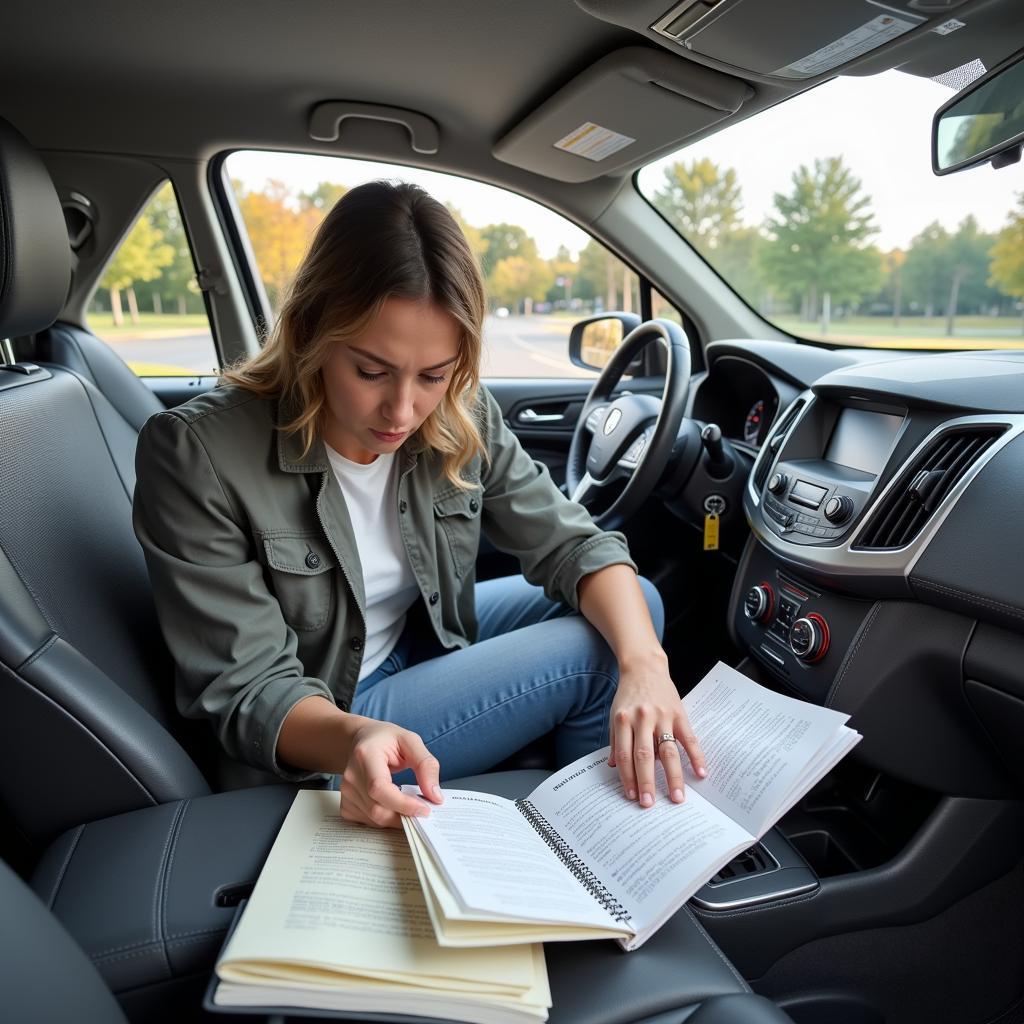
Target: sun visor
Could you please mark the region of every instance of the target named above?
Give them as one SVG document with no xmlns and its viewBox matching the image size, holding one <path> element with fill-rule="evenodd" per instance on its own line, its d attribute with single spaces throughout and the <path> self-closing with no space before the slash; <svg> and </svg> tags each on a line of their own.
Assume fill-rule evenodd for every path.
<svg viewBox="0 0 1024 1024">
<path fill-rule="evenodd" d="M 736 111 L 754 92 L 747 83 L 661 51 L 632 46 L 610 54 L 573 79 L 496 143 L 492 152 L 499 160 L 560 181 L 579 183 L 639 166 L 652 158 L 679 146 L 690 136 L 704 130 Z"/>
</svg>

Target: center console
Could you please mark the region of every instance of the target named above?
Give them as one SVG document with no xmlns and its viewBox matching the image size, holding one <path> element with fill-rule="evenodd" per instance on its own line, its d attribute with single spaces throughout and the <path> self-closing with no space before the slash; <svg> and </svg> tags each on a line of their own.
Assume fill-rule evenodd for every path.
<svg viewBox="0 0 1024 1024">
<path fill-rule="evenodd" d="M 1019 388 L 1024 366 L 978 357 L 969 377 L 965 360 L 933 360 L 904 360 L 831 372 L 797 397 L 778 417 L 761 448 L 742 498 L 750 536 L 738 563 L 728 611 L 730 635 L 745 657 L 739 668 L 765 684 L 846 713 L 865 738 L 845 761 L 780 821 L 777 831 L 699 893 L 693 908 L 725 951 L 761 992 L 786 989 L 785 960 L 800 964 L 804 981 L 829 959 L 828 937 L 862 935 L 926 920 L 1007 874 L 1018 860 L 1022 807 L 1005 762 L 1009 745 L 996 751 L 993 710 L 984 729 L 970 700 L 977 687 L 967 673 L 986 676 L 988 698 L 1013 646 L 1004 633 L 995 645 L 976 618 L 991 615 L 996 603 L 976 600 L 967 615 L 947 597 L 958 583 L 936 573 L 937 549 L 948 549 L 945 525 L 961 521 L 968 506 L 979 524 L 979 494 L 1010 501 L 1024 428 Z M 821 970 L 822 987 L 838 992 L 833 1006 L 822 996 L 822 1019 L 882 1020 L 853 1006 L 858 989 L 841 976 Z M 922 599 L 919 564 L 942 583 L 941 600 Z M 1009 713 L 1006 695 L 991 703 Z"/>
</svg>

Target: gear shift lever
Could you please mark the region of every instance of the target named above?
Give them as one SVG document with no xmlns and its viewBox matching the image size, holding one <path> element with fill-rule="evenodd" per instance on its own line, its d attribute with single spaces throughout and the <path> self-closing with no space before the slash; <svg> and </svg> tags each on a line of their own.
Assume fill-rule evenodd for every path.
<svg viewBox="0 0 1024 1024">
<path fill-rule="evenodd" d="M 713 478 L 722 479 L 730 475 L 733 467 L 733 458 L 726 449 L 726 445 L 720 427 L 714 423 L 709 423 L 701 430 L 701 438 L 705 453 L 705 463 L 708 474 Z"/>
</svg>

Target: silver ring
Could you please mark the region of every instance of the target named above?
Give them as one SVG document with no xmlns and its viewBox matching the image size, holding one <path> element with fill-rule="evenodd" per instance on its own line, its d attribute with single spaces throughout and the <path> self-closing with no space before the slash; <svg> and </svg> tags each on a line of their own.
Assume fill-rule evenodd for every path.
<svg viewBox="0 0 1024 1024">
<path fill-rule="evenodd" d="M 659 746 L 665 742 L 675 742 L 675 737 L 673 733 L 666 732 L 659 735 L 657 745 Z"/>
</svg>

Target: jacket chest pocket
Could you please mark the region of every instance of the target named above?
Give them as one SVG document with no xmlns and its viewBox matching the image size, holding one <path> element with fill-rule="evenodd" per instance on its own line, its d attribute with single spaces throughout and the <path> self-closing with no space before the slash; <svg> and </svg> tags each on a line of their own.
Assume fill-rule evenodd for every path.
<svg viewBox="0 0 1024 1024">
<path fill-rule="evenodd" d="M 434 502 L 435 520 L 445 537 L 457 578 L 462 579 L 471 572 L 475 565 L 480 540 L 480 517 L 482 506 L 482 491 L 478 488 L 474 489 L 451 491 L 435 497 Z M 439 545 L 438 556 L 443 554 Z"/>
<path fill-rule="evenodd" d="M 320 629 L 328 622 L 334 608 L 336 579 L 335 573 L 336 559 L 323 537 L 315 534 L 275 533 L 263 536 L 263 546 L 272 590 L 280 605 L 285 622 L 295 630 L 308 631 Z"/>
</svg>

